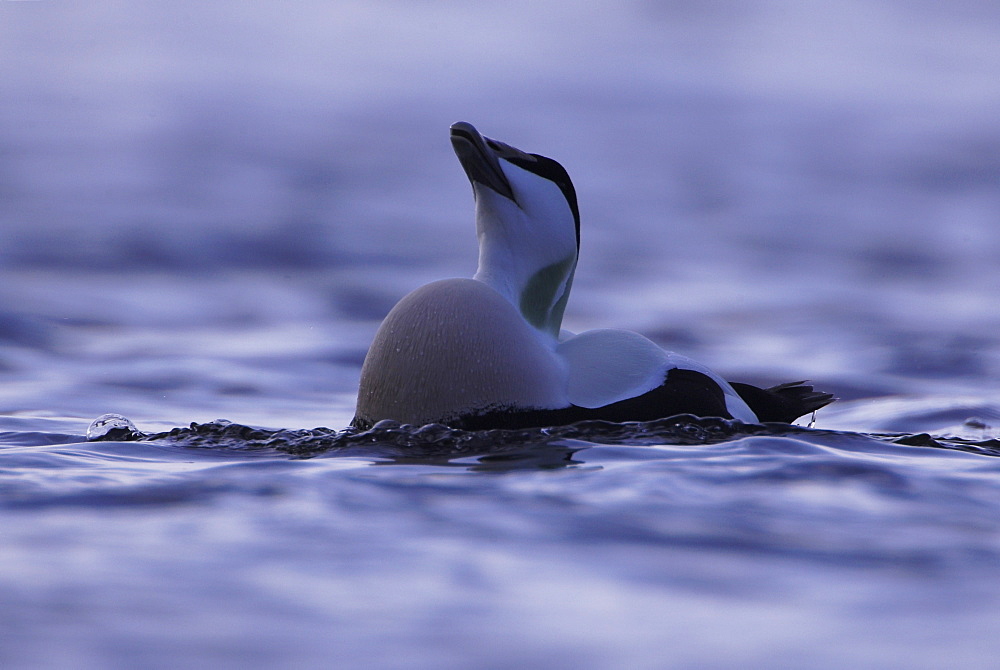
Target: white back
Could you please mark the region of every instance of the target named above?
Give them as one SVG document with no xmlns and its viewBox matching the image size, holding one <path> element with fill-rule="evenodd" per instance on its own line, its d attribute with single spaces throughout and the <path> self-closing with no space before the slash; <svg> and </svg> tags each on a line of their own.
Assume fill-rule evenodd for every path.
<svg viewBox="0 0 1000 670">
<path fill-rule="evenodd" d="M 748 423 L 756 423 L 757 417 L 727 381 L 705 366 L 684 356 L 664 350 L 647 338 L 635 332 L 615 329 L 596 329 L 568 338 L 556 346 L 556 352 L 565 362 L 568 372 L 567 396 L 570 402 L 581 407 L 596 408 L 647 393 L 662 384 L 667 371 L 676 368 L 692 370 L 705 374 L 719 385 L 724 393 L 727 409 L 732 417 Z"/>
</svg>

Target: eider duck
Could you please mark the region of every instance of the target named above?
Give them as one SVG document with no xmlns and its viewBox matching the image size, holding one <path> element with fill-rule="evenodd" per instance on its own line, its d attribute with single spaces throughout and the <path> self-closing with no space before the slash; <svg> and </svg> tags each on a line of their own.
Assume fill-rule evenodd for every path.
<svg viewBox="0 0 1000 670">
<path fill-rule="evenodd" d="M 681 414 L 727 418 L 748 422 L 791 422 L 828 404 L 834 398 L 798 381 L 765 389 L 727 381 L 704 365 L 660 347 L 639 333 L 605 328 L 575 335 L 560 329 L 578 259 L 581 222 L 575 190 L 566 170 L 556 161 L 482 136 L 471 124 L 462 122 L 451 125 L 451 142 L 473 188 L 480 259 L 475 277 L 438 280 L 417 289 L 403 298 L 384 319 L 364 360 L 353 426 L 364 430 L 385 419 L 416 425 L 435 423 L 471 430 L 565 425 L 583 420 L 646 421 Z"/>
</svg>

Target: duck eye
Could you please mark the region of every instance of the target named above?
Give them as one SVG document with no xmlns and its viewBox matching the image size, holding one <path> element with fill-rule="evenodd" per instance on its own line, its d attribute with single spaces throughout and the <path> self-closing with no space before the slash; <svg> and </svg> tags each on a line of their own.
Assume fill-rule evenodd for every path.
<svg viewBox="0 0 1000 670">
<path fill-rule="evenodd" d="M 484 138 L 487 146 L 496 153 L 498 157 L 502 158 L 515 163 L 522 162 L 534 162 L 535 157 L 507 144 L 487 138 Z"/>
</svg>

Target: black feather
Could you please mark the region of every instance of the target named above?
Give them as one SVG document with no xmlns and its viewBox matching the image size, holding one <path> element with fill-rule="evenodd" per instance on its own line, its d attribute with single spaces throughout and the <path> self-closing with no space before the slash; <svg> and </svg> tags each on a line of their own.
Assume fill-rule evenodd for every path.
<svg viewBox="0 0 1000 670">
<path fill-rule="evenodd" d="M 775 422 L 790 423 L 802 416 L 815 411 L 833 402 L 836 398 L 831 394 L 817 391 L 804 380 L 780 384 L 766 389 L 738 382 L 730 383 L 733 387 L 762 422 Z"/>
</svg>

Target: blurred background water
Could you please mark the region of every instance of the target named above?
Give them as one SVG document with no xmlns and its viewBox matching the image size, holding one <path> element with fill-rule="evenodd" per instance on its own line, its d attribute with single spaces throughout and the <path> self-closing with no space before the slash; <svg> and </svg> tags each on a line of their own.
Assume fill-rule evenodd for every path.
<svg viewBox="0 0 1000 670">
<path fill-rule="evenodd" d="M 980 2 L 688 2 L 478 3 L 474 2 L 64 3 L 0 1 L 0 597 L 0 662 L 6 667 L 312 666 L 335 659 L 344 666 L 767 667 L 990 667 L 996 655 L 998 498 L 995 458 L 980 453 L 891 445 L 868 434 L 887 432 L 992 440 L 1000 423 L 1000 7 Z M 563 162 L 577 184 L 583 221 L 581 260 L 565 325 L 572 330 L 611 326 L 635 329 L 738 380 L 769 383 L 808 377 L 843 400 L 818 414 L 817 428 L 854 432 L 756 436 L 703 447 L 614 445 L 582 439 L 555 446 L 556 469 L 537 454 L 501 475 L 478 461 L 399 463 L 368 455 L 291 461 L 283 454 L 165 443 L 81 443 L 91 418 L 120 411 L 148 431 L 216 419 L 274 428 L 343 427 L 350 420 L 361 360 L 380 319 L 405 292 L 434 278 L 472 275 L 477 258 L 471 192 L 447 139 L 448 124 L 470 121 L 486 134 Z"/>
</svg>

